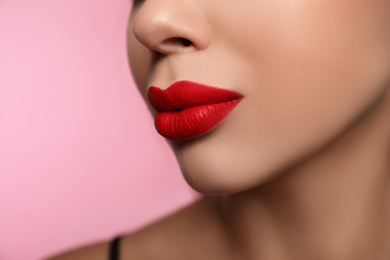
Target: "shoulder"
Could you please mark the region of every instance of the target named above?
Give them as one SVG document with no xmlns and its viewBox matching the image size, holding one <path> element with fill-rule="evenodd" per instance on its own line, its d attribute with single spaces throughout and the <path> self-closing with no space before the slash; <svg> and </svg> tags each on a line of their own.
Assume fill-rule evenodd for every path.
<svg viewBox="0 0 390 260">
<path fill-rule="evenodd" d="M 226 259 L 228 258 L 212 257 L 216 252 L 219 256 L 221 246 L 220 242 L 224 240 L 221 236 L 220 227 L 218 223 L 214 207 L 214 202 L 212 198 L 204 198 L 156 222 L 141 229 L 134 233 L 124 237 L 124 245 L 123 250 L 124 256 L 129 257 L 124 259 L 149 259 L 153 260 L 158 259 L 188 259 L 188 255 L 191 255 L 192 259 Z"/>
<path fill-rule="evenodd" d="M 190 252 L 194 255 L 201 248 L 214 243 L 207 238 L 213 239 L 213 230 L 215 226 L 210 223 L 210 216 L 212 219 L 212 203 L 208 200 L 202 199 L 176 212 L 132 233 L 124 235 L 121 239 L 120 244 L 120 255 L 119 259 L 175 259 L 181 255 L 185 256 Z M 72 250 L 45 260 L 104 260 L 108 259 L 109 246 L 111 241 L 105 241 Z"/>
</svg>

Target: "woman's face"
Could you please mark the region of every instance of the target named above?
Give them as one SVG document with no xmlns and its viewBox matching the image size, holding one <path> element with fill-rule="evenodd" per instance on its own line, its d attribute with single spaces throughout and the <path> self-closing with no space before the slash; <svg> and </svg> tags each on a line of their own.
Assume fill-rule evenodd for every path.
<svg viewBox="0 0 390 260">
<path fill-rule="evenodd" d="M 146 0 L 133 8 L 128 29 L 128 49 L 129 59 L 135 81 L 144 98 L 151 85 L 165 90 L 174 82 L 188 80 L 238 92 L 243 96 L 242 101 L 218 124 L 205 134 L 187 141 L 171 141 L 184 176 L 190 185 L 198 191 L 208 194 L 224 194 L 241 191 L 257 186 L 281 171 L 305 159 L 337 138 L 377 102 L 390 86 L 390 0 L 198 0 Z M 155 110 L 150 106 L 153 115 Z"/>
</svg>

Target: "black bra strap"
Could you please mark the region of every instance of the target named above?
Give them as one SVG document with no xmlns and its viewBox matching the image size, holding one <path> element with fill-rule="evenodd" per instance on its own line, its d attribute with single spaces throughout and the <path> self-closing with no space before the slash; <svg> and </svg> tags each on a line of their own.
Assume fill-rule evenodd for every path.
<svg viewBox="0 0 390 260">
<path fill-rule="evenodd" d="M 111 241 L 110 246 L 109 256 L 109 260 L 119 260 L 119 246 L 121 237 L 119 236 L 116 237 L 116 238 Z"/>
</svg>

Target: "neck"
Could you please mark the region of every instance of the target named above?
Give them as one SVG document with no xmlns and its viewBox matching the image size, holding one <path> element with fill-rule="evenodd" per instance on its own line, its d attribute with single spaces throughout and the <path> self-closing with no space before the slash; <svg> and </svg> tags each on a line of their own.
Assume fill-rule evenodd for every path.
<svg viewBox="0 0 390 260">
<path fill-rule="evenodd" d="M 353 260 L 362 259 L 382 260 L 390 258 L 390 222 L 389 165 L 390 123 L 389 119 L 390 98 L 386 98 L 386 102 L 382 102 L 357 124 L 331 145 L 297 166 L 254 189 L 218 199 L 220 215 L 223 219 L 224 227 L 237 253 L 247 259 L 273 259 L 277 260 L 306 259 L 334 259 Z"/>
</svg>

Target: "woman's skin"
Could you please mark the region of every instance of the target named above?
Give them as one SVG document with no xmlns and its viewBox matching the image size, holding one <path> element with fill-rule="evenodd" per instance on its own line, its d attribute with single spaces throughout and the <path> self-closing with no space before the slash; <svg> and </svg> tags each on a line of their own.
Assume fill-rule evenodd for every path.
<svg viewBox="0 0 390 260">
<path fill-rule="evenodd" d="M 390 91 L 390 0 L 241 0 L 147 0 L 136 5 L 131 14 L 128 30 L 128 53 L 134 79 L 144 98 L 149 87 L 154 86 L 165 89 L 175 81 L 188 80 L 240 92 L 244 97 L 239 105 L 216 127 L 202 136 L 183 142 L 170 141 L 186 180 L 194 189 L 208 196 L 179 212 L 125 237 L 121 246 L 121 259 L 197 259 L 300 260 L 304 259 L 333 260 L 390 260 Z M 101 256 L 92 259 L 107 259 L 107 255 L 95 251 L 107 252 L 108 241 L 77 250 L 54 259 L 86 259 L 93 254 Z M 150 107 L 152 114 L 157 113 Z"/>
</svg>

